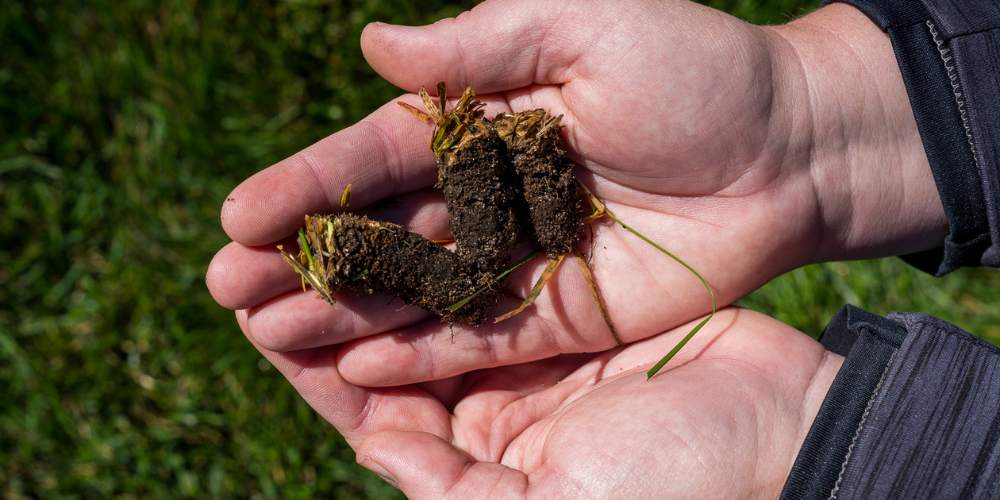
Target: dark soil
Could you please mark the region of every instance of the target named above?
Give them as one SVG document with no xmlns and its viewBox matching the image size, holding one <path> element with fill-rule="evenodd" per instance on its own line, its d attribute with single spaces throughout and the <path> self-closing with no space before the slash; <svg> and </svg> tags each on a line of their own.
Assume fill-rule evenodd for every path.
<svg viewBox="0 0 1000 500">
<path fill-rule="evenodd" d="M 314 216 L 307 223 L 310 245 L 315 261 L 321 261 L 327 287 L 332 290 L 347 289 L 367 293 L 383 292 L 400 298 L 410 304 L 417 305 L 442 317 L 446 321 L 478 325 L 486 319 L 488 310 L 497 302 L 497 292 L 491 289 L 479 295 L 455 313 L 448 311 L 449 306 L 471 295 L 482 287 L 492 285 L 492 275 L 481 272 L 452 252 L 395 224 L 370 220 L 366 217 L 347 214 L 327 216 Z"/>
<path fill-rule="evenodd" d="M 307 217 L 304 240 L 312 254 L 300 251 L 298 257 L 285 256 L 307 281 L 332 303 L 334 290 L 347 289 L 367 293 L 384 292 L 429 310 L 449 322 L 480 324 L 499 297 L 493 278 L 509 264 L 510 254 L 522 233 L 532 232 L 540 245 L 551 257 L 571 253 L 580 237 L 584 217 L 572 163 L 561 145 L 559 119 L 539 109 L 515 114 L 500 114 L 492 123 L 482 118 L 482 105 L 468 88 L 457 106 L 447 115 L 422 91 L 428 114 L 416 110 L 418 117 L 429 118 L 438 124 L 431 143 L 438 163 L 438 187 L 442 189 L 448 209 L 450 228 L 459 249 L 454 253 L 397 225 L 348 214 Z M 454 313 L 449 307 L 485 288 L 482 292 Z M 530 219 L 532 225 L 522 228 L 522 222 Z"/>
<path fill-rule="evenodd" d="M 495 274 L 509 262 L 510 254 L 520 235 L 517 205 L 521 196 L 516 178 L 510 168 L 504 145 L 489 122 L 477 120 L 464 132 L 465 136 L 461 141 L 438 156 L 439 177 L 438 185 L 443 191 L 447 206 L 450 228 L 457 244 L 459 257 L 476 264 L 481 271 Z"/>
<path fill-rule="evenodd" d="M 506 113 L 498 115 L 493 122 L 498 134 L 505 143 L 516 173 L 520 178 L 523 197 L 528 206 L 531 222 L 539 244 L 551 257 L 572 252 L 580 237 L 584 214 L 577 188 L 574 165 L 561 145 L 559 117 L 553 117 L 541 109 L 512 114 Z"/>
</svg>

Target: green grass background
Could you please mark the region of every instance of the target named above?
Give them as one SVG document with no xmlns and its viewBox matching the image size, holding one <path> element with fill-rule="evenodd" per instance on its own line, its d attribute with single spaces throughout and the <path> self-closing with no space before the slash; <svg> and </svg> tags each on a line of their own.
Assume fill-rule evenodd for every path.
<svg viewBox="0 0 1000 500">
<path fill-rule="evenodd" d="M 231 314 L 215 305 L 204 288 L 203 275 L 211 256 L 226 240 L 218 224 L 218 208 L 231 187 L 253 172 L 362 117 L 398 92 L 378 78 L 360 57 L 358 34 L 369 20 L 419 24 L 459 12 L 463 6 L 435 0 L 417 2 L 291 0 L 271 2 L 92 0 L 85 9 L 67 7 L 63 1 L 7 2 L 0 15 L 0 319 L 0 497 L 224 497 L 295 498 L 305 497 L 380 498 L 399 494 L 354 464 L 353 452 L 291 390 L 282 378 L 241 338 Z M 987 301 L 1000 292 L 1000 277 L 995 271 L 967 270 L 936 280 L 892 260 L 811 266 L 783 276 L 742 302 L 816 334 L 844 301 L 878 312 L 922 309 L 994 340 L 1000 340 L 1000 312 Z M 814 1 L 731 0 L 707 2 L 755 22 L 782 22 L 810 10 Z"/>
</svg>

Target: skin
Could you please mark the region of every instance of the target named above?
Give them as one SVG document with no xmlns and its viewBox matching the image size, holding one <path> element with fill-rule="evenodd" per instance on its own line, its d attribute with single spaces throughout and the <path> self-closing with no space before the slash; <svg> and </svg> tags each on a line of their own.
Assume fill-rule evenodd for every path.
<svg viewBox="0 0 1000 500">
<path fill-rule="evenodd" d="M 646 245 L 610 224 L 595 224 L 593 269 L 627 350 L 617 349 L 576 266 L 564 266 L 530 310 L 501 325 L 452 330 L 421 311 L 381 297 L 341 297 L 336 307 L 325 306 L 314 292 L 304 292 L 272 246 L 293 234 L 305 214 L 337 211 L 342 187 L 353 183 L 351 209 L 402 224 L 433 239 L 448 238 L 443 200 L 430 190 L 436 171 L 428 145 L 431 129 L 390 102 L 368 117 L 242 182 L 224 202 L 221 224 L 234 241 L 218 252 L 206 275 L 209 289 L 220 304 L 236 310 L 242 329 L 262 353 L 278 365 L 308 401 L 348 438 L 366 466 L 387 469 L 404 492 L 417 497 L 497 487 L 508 493 L 593 491 L 597 496 L 666 496 L 699 490 L 703 496 L 774 496 L 830 381 L 831 358 L 816 343 L 777 322 L 745 312 L 723 314 L 715 323 L 731 326 L 715 337 L 745 339 L 744 346 L 698 349 L 705 332 L 655 381 L 647 385 L 638 373 L 670 348 L 678 332 L 661 333 L 707 312 L 710 303 L 695 278 Z M 476 88 L 489 104 L 486 115 L 541 107 L 564 117 L 566 144 L 581 166 L 580 177 L 618 215 L 701 270 L 727 305 L 783 272 L 811 262 L 899 254 L 936 246 L 947 226 L 888 39 L 854 8 L 836 4 L 783 26 L 756 27 L 709 8 L 682 1 L 622 2 L 613 9 L 598 1 L 495 0 L 457 17 L 419 28 L 371 24 L 362 35 L 362 50 L 375 71 L 410 93 L 444 79 L 450 89 Z M 501 405 L 475 389 L 481 382 L 532 409 L 522 432 L 504 432 Z M 543 263 L 515 273 L 499 311 L 509 310 L 525 295 Z M 595 364 L 627 355 L 622 372 L 598 384 L 561 385 L 592 376 Z M 602 456 L 619 457 L 624 465 L 588 470 Z M 379 425 L 355 426 L 362 414 L 380 411 Z M 746 444 L 738 430 L 745 415 L 756 422 Z M 584 396 L 570 400 L 547 394 L 564 390 Z M 567 438 L 593 425 L 583 441 Z M 554 476 L 578 478 L 554 484 Z M 400 99 L 419 105 L 409 93 Z M 527 378 L 533 389 L 518 388 Z"/>
<path fill-rule="evenodd" d="M 281 354 L 256 346 L 289 380 L 310 405 L 340 431 L 357 453 L 359 462 L 401 489 L 409 498 L 684 498 L 696 491 L 699 498 L 776 498 L 824 396 L 843 360 L 803 334 L 767 316 L 747 310 L 727 309 L 678 356 L 668 373 L 647 382 L 643 371 L 686 332 L 688 325 L 656 337 L 602 353 L 566 355 L 521 365 L 483 370 L 438 382 L 366 389 L 346 381 L 336 368 L 336 346 Z M 246 313 L 236 314 L 246 332 Z"/>
</svg>

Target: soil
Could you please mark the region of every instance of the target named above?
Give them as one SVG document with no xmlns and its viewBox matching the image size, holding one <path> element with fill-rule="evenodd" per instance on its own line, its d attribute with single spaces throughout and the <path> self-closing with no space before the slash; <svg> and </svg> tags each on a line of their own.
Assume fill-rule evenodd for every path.
<svg viewBox="0 0 1000 500">
<path fill-rule="evenodd" d="M 506 144 L 509 156 L 520 181 L 524 200 L 528 207 L 532 226 L 538 242 L 551 257 L 571 252 L 580 238 L 584 215 L 574 171 L 574 165 L 561 145 L 559 117 L 553 117 L 542 109 L 512 114 L 506 113 L 498 115 L 493 122 L 499 136 Z"/>
<path fill-rule="evenodd" d="M 540 109 L 513 114 L 500 114 L 492 123 L 482 118 L 482 106 L 469 88 L 455 109 L 447 115 L 424 95 L 430 118 L 438 123 L 431 146 L 438 161 L 438 187 L 443 191 L 448 211 L 450 228 L 458 247 L 455 253 L 397 225 L 348 214 L 307 217 L 304 239 L 312 254 L 301 251 L 297 258 L 285 257 L 323 297 L 332 302 L 332 290 L 348 289 L 364 293 L 387 293 L 439 315 L 446 321 L 476 325 L 483 322 L 498 298 L 494 277 L 509 264 L 510 254 L 522 233 L 530 233 L 551 257 L 572 253 L 581 235 L 584 216 L 572 162 L 561 145 L 559 118 Z M 449 306 L 475 296 L 456 312 L 449 311 Z"/>
<path fill-rule="evenodd" d="M 313 216 L 307 224 L 311 251 L 317 260 L 322 258 L 326 284 L 331 290 L 348 289 L 369 294 L 379 292 L 390 294 L 435 313 L 447 322 L 456 322 L 478 325 L 488 317 L 488 311 L 497 302 L 497 292 L 492 289 L 492 275 L 480 271 L 449 250 L 395 224 L 370 220 L 366 217 L 349 214 Z M 456 312 L 448 311 L 449 306 L 471 295 L 484 286 L 491 287 Z"/>
<path fill-rule="evenodd" d="M 477 119 L 465 132 L 465 136 L 461 141 L 438 156 L 439 179 L 437 187 L 441 188 L 446 201 L 451 232 L 456 241 L 460 257 L 475 264 L 481 271 L 495 274 L 509 262 L 510 254 L 520 235 L 520 221 L 518 206 L 521 195 L 518 182 L 510 168 L 504 145 L 489 122 Z"/>
</svg>

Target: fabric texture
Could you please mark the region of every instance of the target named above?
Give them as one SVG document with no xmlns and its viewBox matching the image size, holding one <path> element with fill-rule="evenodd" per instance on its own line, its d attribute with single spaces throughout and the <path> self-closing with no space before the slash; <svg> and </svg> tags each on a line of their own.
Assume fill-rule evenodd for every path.
<svg viewBox="0 0 1000 500">
<path fill-rule="evenodd" d="M 849 305 L 841 309 L 831 321 L 821 338 L 824 348 L 847 357 L 829 391 L 806 438 L 784 487 L 782 499 L 827 498 L 837 485 L 844 459 L 849 454 L 855 432 L 863 424 L 866 410 L 882 379 L 882 375 L 905 336 L 905 331 L 894 322 Z"/>
<path fill-rule="evenodd" d="M 1000 498 L 1000 350 L 948 323 L 922 314 L 894 314 L 885 319 L 846 305 L 824 332 L 823 343 L 831 349 L 849 349 L 844 365 L 838 373 L 797 458 L 781 498 L 840 498 L 977 499 Z"/>
<path fill-rule="evenodd" d="M 942 275 L 960 267 L 981 265 L 1000 266 L 1000 91 L 1000 2 L 991 0 L 835 0 L 855 6 L 888 33 L 893 45 L 921 136 L 949 224 L 949 233 L 939 248 L 903 257 L 910 263 L 933 274 Z"/>
</svg>

